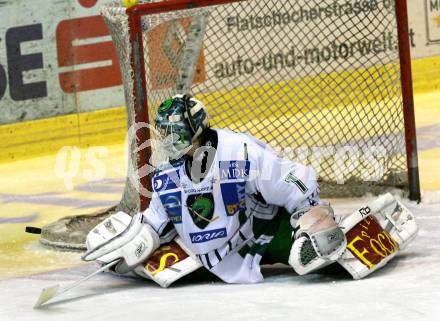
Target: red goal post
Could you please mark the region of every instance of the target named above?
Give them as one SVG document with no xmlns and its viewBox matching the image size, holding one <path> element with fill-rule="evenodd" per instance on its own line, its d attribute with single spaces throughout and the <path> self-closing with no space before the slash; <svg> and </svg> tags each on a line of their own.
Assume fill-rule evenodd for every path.
<svg viewBox="0 0 440 321">
<path fill-rule="evenodd" d="M 122 12 L 120 8 L 104 8 L 103 14 L 110 29 L 117 49 L 124 78 L 125 92 L 130 124 L 150 123 L 159 102 L 172 94 L 187 91 L 204 101 L 213 116 L 212 125 L 251 133 L 277 147 L 286 148 L 294 145 L 320 151 L 328 147 L 336 156 L 326 154 L 319 159 L 321 183 L 325 195 L 360 195 L 368 191 L 376 192 L 394 185 L 408 190 L 410 199 L 420 200 L 413 99 L 409 46 L 406 0 L 319 1 L 171 0 L 137 5 Z M 378 147 L 382 152 L 372 152 L 374 166 L 364 164 L 369 156 L 354 156 L 366 169 L 359 170 L 346 164 L 351 156 Z M 134 168 L 145 168 L 152 153 L 152 146 L 138 150 Z M 111 17 L 117 13 L 121 18 L 126 13 L 127 42 Z M 151 138 L 150 130 L 144 127 L 136 130 L 136 141 L 138 146 Z M 366 172 L 377 170 L 377 164 L 384 168 L 383 175 L 376 180 L 363 181 Z M 150 175 L 140 172 L 139 179 L 140 187 L 151 191 Z M 340 185 L 340 166 L 345 166 L 349 177 Z M 145 209 L 150 199 L 141 192 L 139 208 Z M 191 28 L 203 28 L 191 41 Z M 310 161 L 310 153 L 301 160 Z M 161 51 L 170 51 L 163 58 Z M 242 48 L 248 48 L 249 56 Z M 343 158 L 339 164 L 337 157 Z"/>
<path fill-rule="evenodd" d="M 407 0 L 396 0 L 396 7 L 397 25 L 400 61 L 401 77 L 401 83 L 403 100 L 402 105 L 404 117 L 405 131 L 405 137 L 406 157 L 408 169 L 409 198 L 418 202 L 421 202 L 420 183 L 419 178 L 418 163 L 417 144 L 415 118 L 412 80 L 411 63 L 409 36 L 409 30 L 407 10 Z"/>
</svg>

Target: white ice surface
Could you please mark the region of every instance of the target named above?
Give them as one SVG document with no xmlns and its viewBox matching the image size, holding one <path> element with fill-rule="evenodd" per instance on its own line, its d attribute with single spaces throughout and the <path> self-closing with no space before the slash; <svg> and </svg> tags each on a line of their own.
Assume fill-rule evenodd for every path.
<svg viewBox="0 0 440 321">
<path fill-rule="evenodd" d="M 267 270 L 265 283 L 252 285 L 229 285 L 218 282 L 207 282 L 195 284 L 178 284 L 168 289 L 162 289 L 154 284 L 143 281 L 122 278 L 101 274 L 37 311 L 32 308 L 42 288 L 59 283 L 64 286 L 97 269 L 93 263 L 79 268 L 0 281 L 0 321 L 19 320 L 94 320 L 117 321 L 216 320 L 232 321 L 237 320 L 299 320 L 304 321 L 319 320 L 336 321 L 382 320 L 387 321 L 440 320 L 440 198 L 438 194 L 425 195 L 425 202 L 421 204 L 406 203 L 416 216 L 420 229 L 419 235 L 409 247 L 383 269 L 363 280 L 354 281 L 344 274 L 316 274 L 303 277 L 297 276 L 290 268 L 280 267 Z M 365 199 L 337 201 L 334 205 L 338 213 L 348 213 L 365 203 Z"/>
</svg>

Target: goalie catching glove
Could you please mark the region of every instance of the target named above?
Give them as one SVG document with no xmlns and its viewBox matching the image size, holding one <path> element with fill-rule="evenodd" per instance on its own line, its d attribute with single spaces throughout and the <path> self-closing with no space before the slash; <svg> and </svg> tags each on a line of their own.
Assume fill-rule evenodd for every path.
<svg viewBox="0 0 440 321">
<path fill-rule="evenodd" d="M 346 247 L 347 242 L 344 234 L 335 221 L 333 210 L 330 205 L 326 205 L 322 204 L 311 208 L 298 219 L 294 214 L 292 217 L 291 223 L 295 230 L 294 236 L 295 240 L 290 253 L 289 263 L 298 274 L 302 275 L 323 267 L 339 259 Z"/>
<path fill-rule="evenodd" d="M 82 258 L 85 261 L 91 261 L 95 260 L 103 264 L 118 260 L 120 262 L 114 267 L 114 271 L 119 274 L 124 274 L 130 272 L 137 266 L 143 262 L 159 247 L 160 243 L 158 235 L 151 226 L 143 222 L 143 214 L 139 213 L 132 217 L 123 212 L 118 212 L 97 225 L 88 235 L 86 240 L 87 252 Z"/>
</svg>

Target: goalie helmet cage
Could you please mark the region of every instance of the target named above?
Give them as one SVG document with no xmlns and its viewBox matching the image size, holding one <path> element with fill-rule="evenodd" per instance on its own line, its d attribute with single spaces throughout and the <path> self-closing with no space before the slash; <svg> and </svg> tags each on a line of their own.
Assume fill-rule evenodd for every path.
<svg viewBox="0 0 440 321">
<path fill-rule="evenodd" d="M 377 194 L 396 187 L 409 191 L 410 200 L 420 200 L 406 0 L 325 1 L 319 0 L 282 1 L 278 0 L 169 0 L 142 4 L 126 9 L 115 3 L 103 6 L 102 14 L 109 28 L 117 52 L 122 73 L 129 128 L 129 166 L 125 190 L 119 205 L 99 215 L 68 219 L 63 225 L 87 231 L 103 217 L 117 210 L 133 213 L 148 207 L 152 171 L 162 156 L 153 141 L 154 131 L 145 126 L 154 119 L 156 109 L 162 101 L 177 93 L 189 93 L 204 102 L 211 116 L 209 125 L 249 133 L 279 149 L 283 156 L 313 166 L 318 172 L 322 196 L 361 196 L 368 192 Z M 42 242 L 53 245 L 66 244 L 66 236 L 54 236 L 53 230 L 62 230 L 53 226 L 43 230 Z"/>
</svg>

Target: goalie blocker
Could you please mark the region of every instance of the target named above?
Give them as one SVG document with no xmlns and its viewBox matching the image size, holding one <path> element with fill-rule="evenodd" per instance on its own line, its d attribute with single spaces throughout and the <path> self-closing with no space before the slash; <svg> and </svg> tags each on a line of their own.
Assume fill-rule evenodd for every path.
<svg viewBox="0 0 440 321">
<path fill-rule="evenodd" d="M 85 261 L 91 261 L 95 260 L 103 266 L 115 261 L 119 262 L 109 271 L 119 275 L 136 276 L 153 280 L 163 287 L 167 287 L 177 280 L 203 266 L 177 236 L 171 243 L 159 245 L 159 237 L 151 227 L 143 222 L 143 216 L 140 212 L 132 218 L 124 212 L 118 212 L 97 225 L 88 235 L 86 244 L 88 251 L 81 257 Z"/>
<path fill-rule="evenodd" d="M 319 269 L 336 261 L 350 273 L 354 279 L 360 279 L 372 273 L 385 265 L 399 252 L 405 248 L 416 236 L 418 229 L 413 214 L 400 202 L 389 193 L 382 196 L 351 214 L 342 218 L 338 225 L 345 234 L 347 242 L 345 248 L 338 258 L 320 256 L 314 250 L 313 245 L 309 238 L 302 237 L 295 241 L 290 254 L 289 262 L 298 274 L 303 275 Z"/>
</svg>

